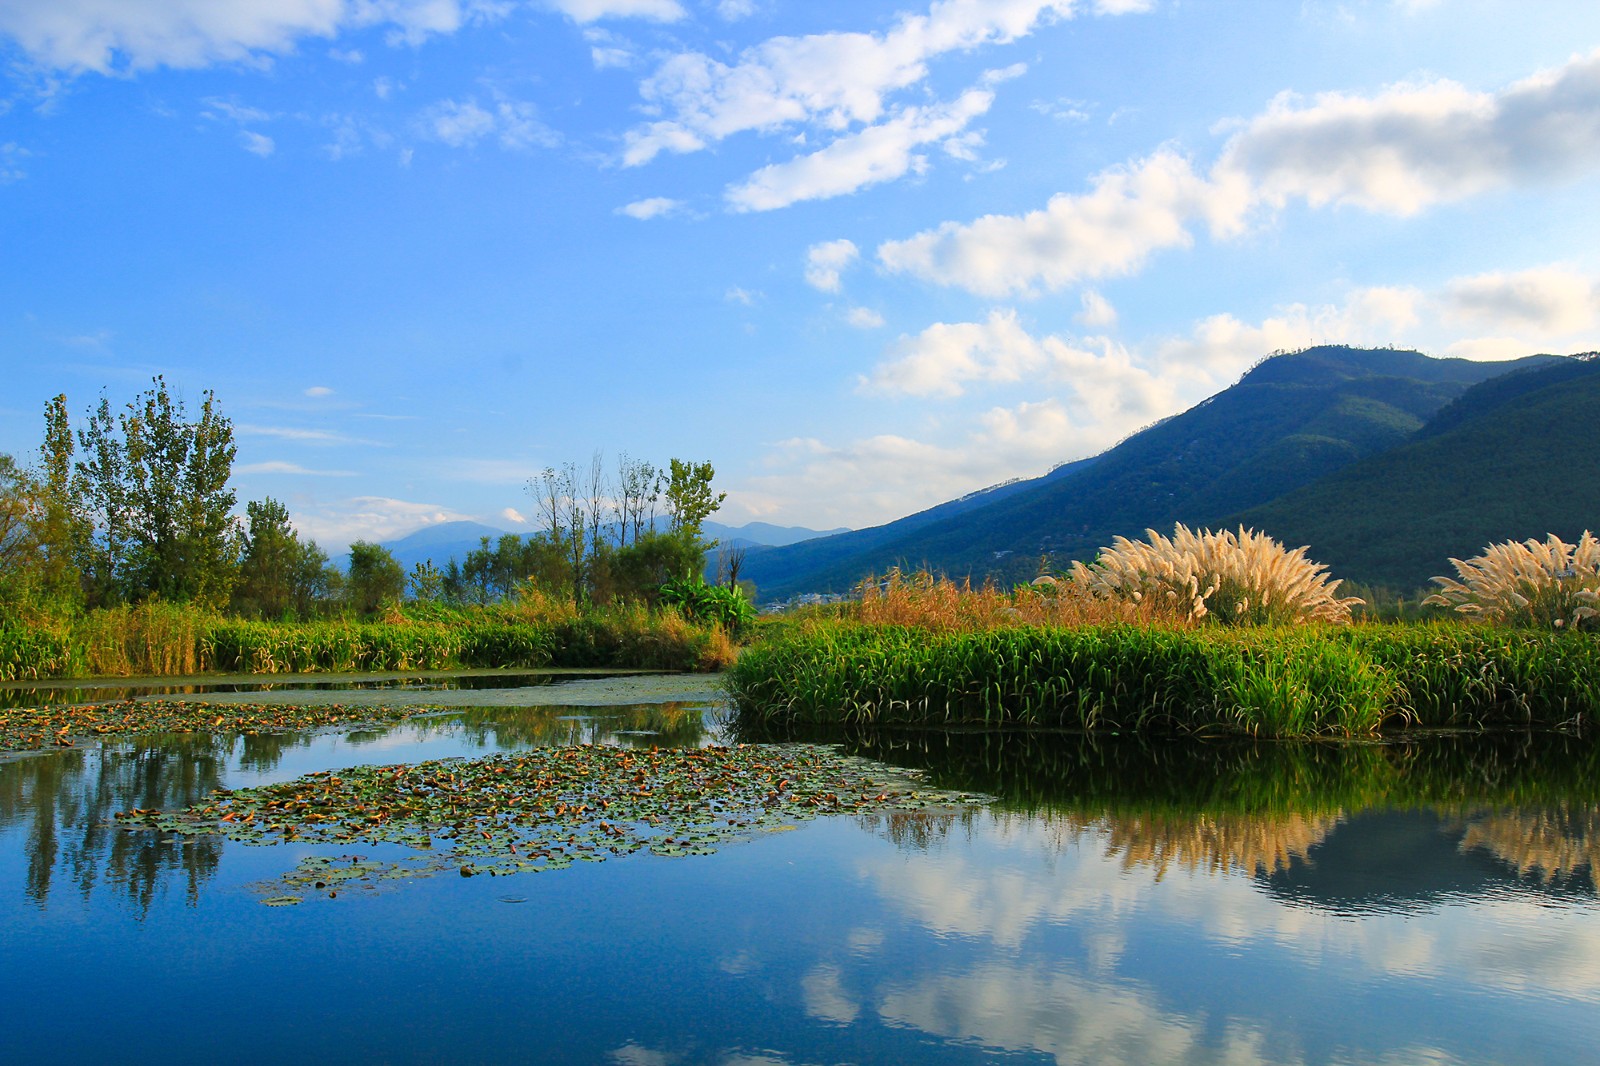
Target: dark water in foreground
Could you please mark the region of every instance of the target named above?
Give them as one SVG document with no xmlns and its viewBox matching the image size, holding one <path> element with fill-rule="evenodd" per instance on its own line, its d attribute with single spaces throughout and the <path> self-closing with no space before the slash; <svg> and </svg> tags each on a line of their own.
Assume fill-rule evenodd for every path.
<svg viewBox="0 0 1600 1066">
<path fill-rule="evenodd" d="M 322 846 L 251 847 L 205 836 L 184 842 L 110 828 L 110 814 L 129 807 L 180 807 L 220 788 L 287 780 L 315 770 L 567 743 L 694 745 L 728 738 L 722 712 L 696 701 L 607 708 L 485 706 L 355 734 L 229 738 L 169 737 L 0 763 L 0 1043 L 6 1062 L 500 1062 L 792 1064 L 813 1063 L 1575 1063 L 1593 1061 L 1600 1042 L 1600 917 L 1592 866 L 1600 856 L 1600 758 L 1593 745 L 1560 738 L 1444 739 L 1380 746 L 1089 743 L 1077 738 L 946 734 L 846 737 L 850 750 L 929 770 L 935 784 L 996 794 L 994 807 L 956 812 L 822 818 L 702 857 L 627 856 L 536 875 L 358 883 L 292 907 L 263 907 L 264 886 Z M 361 855 L 398 859 L 405 848 L 356 846 Z"/>
</svg>

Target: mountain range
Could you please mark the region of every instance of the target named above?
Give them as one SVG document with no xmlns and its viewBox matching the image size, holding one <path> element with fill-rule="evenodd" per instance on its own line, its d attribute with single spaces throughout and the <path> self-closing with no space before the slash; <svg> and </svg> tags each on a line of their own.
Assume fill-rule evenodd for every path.
<svg viewBox="0 0 1600 1066">
<path fill-rule="evenodd" d="M 481 523 L 466 520 L 440 523 L 422 528 L 404 537 L 381 543 L 408 573 L 416 564 L 429 561 L 442 569 L 453 558 L 459 563 L 464 561 L 469 553 L 480 548 L 482 538 L 488 537 L 491 547 L 511 531 Z M 706 537 L 717 540 L 719 547 L 744 549 L 748 552 L 848 532 L 843 528 L 822 531 L 799 527 L 780 526 L 756 521 L 742 526 L 733 526 L 707 521 L 701 527 Z"/>
<path fill-rule="evenodd" d="M 767 600 L 804 592 L 845 591 L 865 575 L 901 566 L 1009 583 L 1092 556 L 1117 535 L 1140 537 L 1146 528 L 1169 531 L 1175 522 L 1217 528 L 1246 524 L 1294 546 L 1303 544 L 1339 578 L 1406 591 L 1449 569 L 1448 558 L 1471 556 L 1493 541 L 1557 533 L 1569 540 L 1600 523 L 1600 359 L 1538 355 L 1500 363 L 1429 357 L 1417 351 L 1324 346 L 1265 358 L 1229 389 L 1135 434 L 1098 456 L 1060 466 L 1044 476 L 985 489 L 884 525 L 749 552 L 743 571 Z"/>
</svg>

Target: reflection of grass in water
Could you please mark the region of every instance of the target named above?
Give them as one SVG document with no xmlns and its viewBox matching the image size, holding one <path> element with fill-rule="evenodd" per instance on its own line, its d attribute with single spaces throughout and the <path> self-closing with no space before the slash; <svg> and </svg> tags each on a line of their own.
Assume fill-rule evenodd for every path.
<svg viewBox="0 0 1600 1066">
<path fill-rule="evenodd" d="M 433 691 L 397 692 L 390 690 L 217 694 L 198 699 L 121 700 L 74 706 L 0 709 L 0 750 L 34 750 L 53 747 L 71 747 L 77 737 L 127 737 L 153 733 L 257 733 L 305 730 L 340 725 L 394 722 L 455 706 L 486 707 L 481 716 L 516 718 L 506 710 L 522 707 L 615 708 L 655 703 L 681 707 L 719 703 L 723 698 L 715 680 L 703 676 L 647 675 L 609 678 L 521 688 L 443 693 Z M 683 719 L 664 712 L 658 720 L 685 737 L 693 731 Z"/>
<path fill-rule="evenodd" d="M 847 751 L 926 772 L 931 785 L 997 796 L 990 815 L 1003 825 L 1015 820 L 1067 847 L 1093 833 L 1126 866 L 1154 869 L 1278 871 L 1307 855 L 1349 813 L 1373 809 L 1424 809 L 1437 812 L 1466 833 L 1462 848 L 1483 847 L 1519 870 L 1551 881 L 1593 871 L 1600 848 L 1600 744 L 1564 736 L 1431 737 L 1408 743 L 1378 744 L 1156 742 L 1044 734 L 880 731 L 842 736 Z M 881 818 L 873 829 L 907 847 L 928 847 L 959 822 Z"/>
<path fill-rule="evenodd" d="M 1515 868 L 1521 876 L 1536 878 L 1546 883 L 1569 880 L 1586 875 L 1593 881 L 1600 868 L 1600 807 L 1561 804 L 1557 806 L 1492 812 L 1466 817 L 1462 849 L 1483 848 Z"/>
<path fill-rule="evenodd" d="M 1152 817 L 1125 816 L 1094 820 L 1083 827 L 1104 830 L 1108 855 L 1120 856 L 1124 870 L 1139 867 L 1153 868 L 1159 881 L 1173 865 L 1192 872 L 1220 873 L 1234 870 L 1272 872 L 1287 869 L 1292 859 L 1306 860 L 1310 848 L 1321 841 L 1340 819 L 1336 814 L 1310 815 L 1291 814 L 1266 816 L 1238 814 L 1186 817 L 1165 814 Z"/>
<path fill-rule="evenodd" d="M 412 727 L 426 732 L 459 736 L 486 748 L 491 743 L 524 745 L 586 743 L 619 743 L 630 746 L 697 747 L 706 735 L 706 703 L 680 702 L 610 707 L 469 708 L 459 713 L 414 720 Z"/>
<path fill-rule="evenodd" d="M 183 733 L 248 734 L 305 730 L 343 724 L 394 721 L 420 714 L 428 708 L 412 707 L 321 705 L 280 705 L 160 700 L 128 701 L 87 705 L 47 707 L 0 711 L 0 750 L 36 750 L 48 747 L 72 747 L 78 737 L 114 738 L 154 733 Z"/>
</svg>

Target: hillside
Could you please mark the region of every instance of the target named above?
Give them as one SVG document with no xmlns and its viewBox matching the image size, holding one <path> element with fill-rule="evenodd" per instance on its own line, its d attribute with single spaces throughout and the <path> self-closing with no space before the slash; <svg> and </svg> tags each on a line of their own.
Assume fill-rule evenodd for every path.
<svg viewBox="0 0 1600 1066">
<path fill-rule="evenodd" d="M 1088 558 L 1117 534 L 1138 535 L 1147 527 L 1167 527 L 1174 523 L 1215 524 L 1406 442 L 1444 407 L 1474 386 L 1512 370 L 1551 363 L 1553 356 L 1501 363 L 1431 358 L 1414 351 L 1326 346 L 1266 359 L 1231 387 L 1184 412 L 1141 431 L 1101 455 L 966 501 L 954 501 L 888 525 L 752 555 L 744 571 L 766 596 L 780 597 L 804 591 L 843 591 L 865 574 L 895 566 L 926 566 L 955 575 L 1016 580 L 1031 576 L 1044 556 L 1057 568 L 1076 558 Z"/>
<path fill-rule="evenodd" d="M 1407 443 L 1363 460 L 1313 484 L 1227 519 L 1258 528 L 1291 545 L 1310 544 L 1313 556 L 1339 576 L 1404 592 L 1424 587 L 1435 574 L 1454 575 L 1448 557 L 1468 558 L 1492 542 L 1556 534 L 1572 542 L 1585 529 L 1600 529 L 1600 360 L 1568 361 L 1513 373 L 1479 384 L 1442 410 Z"/>
</svg>

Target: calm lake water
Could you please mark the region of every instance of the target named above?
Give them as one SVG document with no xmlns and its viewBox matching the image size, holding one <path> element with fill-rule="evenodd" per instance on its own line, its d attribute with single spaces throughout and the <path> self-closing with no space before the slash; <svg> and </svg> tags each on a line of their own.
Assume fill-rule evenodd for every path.
<svg viewBox="0 0 1600 1066">
<path fill-rule="evenodd" d="M 292 907 L 263 906 L 272 884 L 308 854 L 344 854 L 326 845 L 254 846 L 113 829 L 110 816 L 129 807 L 181 808 L 220 788 L 285 781 L 319 770 L 575 743 L 688 746 L 746 738 L 716 703 L 647 677 L 630 706 L 626 682 L 577 682 L 573 705 L 479 706 L 370 731 L 258 737 L 157 737 L 0 762 L 0 1013 L 7 1062 L 479 1062 L 811 1064 L 858 1063 L 1573 1063 L 1594 1061 L 1600 1042 L 1600 911 L 1592 866 L 1600 856 L 1600 758 L 1593 744 L 1559 737 L 1431 738 L 1386 745 L 1143 744 L 1062 736 L 907 734 L 842 737 L 849 751 L 928 771 L 933 784 L 995 795 L 993 805 L 961 811 L 819 818 L 696 858 L 635 854 L 532 875 L 351 882 Z M 403 862 L 405 847 L 355 845 L 346 852 Z M 492 705 L 518 702 L 510 691 L 479 690 Z"/>
</svg>

